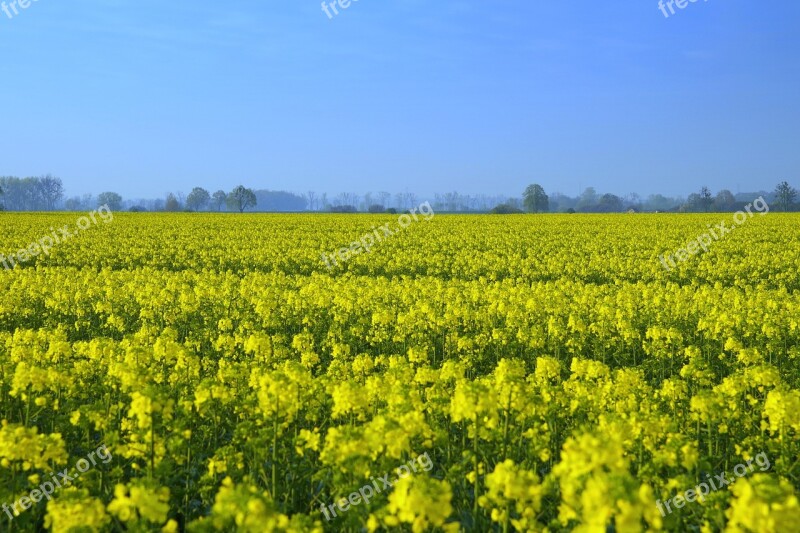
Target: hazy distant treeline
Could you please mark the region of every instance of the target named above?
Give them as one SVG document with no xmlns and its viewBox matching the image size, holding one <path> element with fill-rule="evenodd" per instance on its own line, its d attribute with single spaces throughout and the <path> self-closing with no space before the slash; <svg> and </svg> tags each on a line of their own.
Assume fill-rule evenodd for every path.
<svg viewBox="0 0 800 533">
<path fill-rule="evenodd" d="M 219 190 L 213 193 L 201 187 L 195 187 L 187 195 L 181 191 L 166 193 L 163 198 L 125 198 L 112 191 L 91 195 L 65 197 L 62 179 L 48 175 L 37 177 L 0 177 L 0 209 L 10 211 L 88 211 L 107 204 L 114 211 L 132 211 L 289 212 L 374 212 L 399 211 L 409 209 L 427 200 L 437 212 L 496 212 L 501 213 L 534 212 L 606 213 L 635 211 L 646 212 L 686 212 L 737 211 L 757 197 L 762 197 L 778 210 L 798 211 L 797 191 L 784 181 L 771 192 L 763 191 L 734 194 L 727 189 L 714 193 L 706 187 L 685 197 L 672 197 L 656 194 L 643 197 L 635 193 L 621 196 L 610 193 L 601 194 L 591 186 L 575 197 L 557 192 L 548 194 L 539 184 L 530 185 L 519 197 L 486 194 L 468 195 L 456 191 L 425 197 L 410 192 L 342 193 L 331 196 L 313 191 L 302 193 L 247 188 L 240 186 L 229 192 Z"/>
</svg>

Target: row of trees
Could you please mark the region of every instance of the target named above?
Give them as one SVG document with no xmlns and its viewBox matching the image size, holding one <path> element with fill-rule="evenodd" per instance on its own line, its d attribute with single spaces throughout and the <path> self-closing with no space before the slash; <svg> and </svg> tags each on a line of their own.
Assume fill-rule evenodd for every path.
<svg viewBox="0 0 800 533">
<path fill-rule="evenodd" d="M 488 195 L 484 194 L 472 195 L 461 194 L 456 191 L 434 195 L 433 199 L 423 198 L 412 192 L 401 192 L 394 194 L 384 191 L 376 193 L 368 192 L 363 195 L 352 193 L 341 193 L 329 199 L 327 194 L 318 195 L 312 190 L 302 196 L 307 204 L 306 211 L 358 212 L 384 212 L 388 210 L 401 211 L 410 209 L 417 206 L 424 201 L 429 200 L 436 212 L 485 212 L 500 203 L 509 202 L 519 203 L 519 199 L 514 199 L 504 195 Z"/>
<path fill-rule="evenodd" d="M 182 194 L 168 193 L 165 201 L 161 204 L 157 204 L 160 208 L 155 210 L 171 212 L 188 211 L 201 211 L 210 210 L 221 211 L 223 206 L 232 211 L 244 212 L 246 210 L 254 208 L 258 203 L 255 191 L 240 185 L 227 193 L 220 189 L 212 194 L 200 187 L 196 187 L 184 199 Z M 98 195 L 98 204 L 106 204 L 113 210 L 121 210 L 123 206 L 123 199 L 118 193 L 108 192 Z M 135 211 L 146 211 L 150 209 L 141 205 L 134 205 L 128 210 Z"/>
<path fill-rule="evenodd" d="M 555 195 L 552 204 L 550 198 L 540 184 L 532 184 L 527 187 L 523 193 L 522 200 L 522 206 L 526 212 L 539 213 L 551 211 L 578 212 L 597 212 L 601 213 L 620 212 L 630 209 L 630 207 L 626 209 L 626 203 L 638 203 L 638 195 L 630 195 L 635 198 L 621 198 L 613 194 L 608 193 L 601 196 L 597 194 L 593 187 L 587 188 L 581 196 L 573 199 L 559 193 Z M 513 212 L 514 205 L 508 204 L 500 207 L 494 212 Z"/>
<path fill-rule="evenodd" d="M 19 211 L 50 211 L 62 208 L 71 211 L 93 208 L 104 205 L 115 211 L 124 209 L 124 199 L 116 192 L 102 192 L 94 202 L 91 195 L 71 198 L 64 201 L 64 188 L 61 180 L 50 175 L 46 176 L 20 179 L 15 177 L 0 177 L 0 195 L 3 201 L 2 208 L 6 210 Z M 163 204 L 163 211 L 179 211 L 183 210 L 200 211 L 211 207 L 220 212 L 223 205 L 229 210 L 241 212 L 255 207 L 258 202 L 255 192 L 241 185 L 227 193 L 220 190 L 212 194 L 198 186 L 182 201 L 175 194 L 169 193 Z M 134 205 L 130 209 L 134 211 L 148 210 L 144 207 Z"/>
<path fill-rule="evenodd" d="M 651 195 L 645 201 L 635 193 L 622 197 L 608 193 L 600 195 L 590 186 L 580 196 L 573 198 L 557 193 L 551 197 L 547 195 L 540 184 L 532 184 L 523 191 L 522 202 L 510 201 L 496 206 L 493 212 L 500 213 L 529 212 L 533 213 L 548 212 L 562 212 L 607 213 L 633 211 L 674 212 L 731 212 L 741 210 L 756 197 L 763 196 L 768 203 L 778 210 L 793 211 L 800 209 L 797 203 L 798 193 L 788 182 L 784 181 L 777 185 L 773 192 L 742 193 L 735 195 L 730 190 L 721 190 L 715 196 L 708 187 L 702 187 L 698 193 L 692 193 L 687 199 L 665 197 L 661 195 Z"/>
<path fill-rule="evenodd" d="M 54 210 L 59 207 L 64 194 L 64 189 L 61 180 L 50 175 L 24 178 L 10 177 L 0 177 L 0 192 L 3 198 L 3 204 L 6 209 L 18 211 L 45 211 Z"/>
<path fill-rule="evenodd" d="M 196 211 L 203 211 L 210 208 L 216 211 L 221 211 L 224 205 L 229 210 L 241 212 L 256 207 L 258 203 L 256 195 L 254 191 L 239 185 L 229 193 L 219 190 L 212 194 L 200 187 L 195 187 L 186 197 L 184 206 L 175 194 L 169 193 L 165 204 L 165 211 L 179 211 L 183 210 Z"/>
<path fill-rule="evenodd" d="M 100 205 L 108 205 L 112 210 L 151 211 L 230 211 L 241 212 L 255 210 L 281 212 L 289 211 L 368 212 L 376 213 L 412 209 L 422 201 L 415 193 L 403 192 L 393 195 L 389 192 L 367 193 L 362 196 L 354 193 L 342 193 L 329 200 L 328 194 L 311 191 L 301 195 L 281 191 L 253 190 L 240 185 L 229 192 L 221 190 L 212 193 L 201 187 L 195 187 L 187 196 L 180 192 L 167 194 L 165 199 L 145 200 L 126 199 L 114 192 L 102 192 L 96 199 L 89 195 L 64 199 L 64 188 L 60 179 L 50 175 L 26 178 L 0 177 L 0 209 L 16 211 L 45 211 L 63 209 L 70 211 L 90 210 Z M 771 192 L 743 193 L 735 195 L 730 190 L 720 190 L 715 196 L 707 186 L 685 198 L 672 198 L 657 194 L 644 199 L 634 193 L 622 197 L 609 193 L 600 195 L 591 186 L 576 198 L 559 193 L 548 195 L 540 184 L 531 184 L 524 191 L 521 198 L 483 195 L 463 195 L 456 192 L 435 195 L 432 205 L 437 212 L 484 212 L 491 211 L 500 213 L 531 212 L 568 212 L 607 213 L 631 211 L 696 212 L 722 211 L 729 212 L 740 210 L 754 198 L 761 196 L 776 209 L 786 211 L 798 210 L 798 192 L 785 180 Z"/>
<path fill-rule="evenodd" d="M 261 211 L 290 212 L 315 211 L 338 212 L 381 212 L 407 210 L 420 204 L 423 200 L 415 194 L 407 191 L 394 194 L 384 191 L 360 195 L 355 193 L 343 193 L 329 197 L 327 193 L 308 192 L 300 195 L 282 191 L 242 189 L 251 192 L 253 196 L 219 190 L 213 193 L 201 187 L 195 187 L 188 195 L 181 192 L 168 193 L 163 199 L 125 199 L 117 193 L 110 191 L 104 192 L 97 196 L 87 195 L 64 198 L 64 189 L 60 179 L 48 176 L 40 178 L 0 178 L 0 189 L 9 191 L 5 198 L 5 208 L 14 211 L 38 211 L 60 209 L 75 211 L 91 210 L 105 203 L 115 210 L 148 211 L 243 211 L 257 209 Z M 436 194 L 433 203 L 438 212 L 486 212 L 493 206 L 506 201 L 519 202 L 502 195 L 465 195 L 455 192 Z"/>
</svg>

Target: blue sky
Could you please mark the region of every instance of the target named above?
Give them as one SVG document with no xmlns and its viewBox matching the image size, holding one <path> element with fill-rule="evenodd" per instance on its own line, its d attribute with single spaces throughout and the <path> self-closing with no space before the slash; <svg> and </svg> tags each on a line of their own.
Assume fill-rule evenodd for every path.
<svg viewBox="0 0 800 533">
<path fill-rule="evenodd" d="M 695 2 L 666 19 L 654 0 L 620 0 L 604 2 L 360 0 L 330 20 L 317 0 L 193 2 L 89 0 L 39 0 L 10 19 L 0 10 L 0 175 L 57 175 L 64 180 L 69 195 L 114 190 L 128 197 L 159 197 L 170 191 L 188 191 L 194 186 L 228 190 L 239 183 L 256 188 L 327 192 L 405 191 L 519 194 L 527 183 L 540 182 L 548 192 L 575 194 L 591 184 L 600 192 L 688 194 L 703 185 L 742 191 L 768 188 L 785 179 L 800 187 L 800 31 L 799 1 L 713 0 Z"/>
</svg>

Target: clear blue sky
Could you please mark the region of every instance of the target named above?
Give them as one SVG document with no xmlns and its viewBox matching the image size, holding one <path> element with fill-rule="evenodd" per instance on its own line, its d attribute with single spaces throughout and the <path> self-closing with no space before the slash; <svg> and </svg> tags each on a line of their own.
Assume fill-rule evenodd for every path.
<svg viewBox="0 0 800 533">
<path fill-rule="evenodd" d="M 12 18 L 0 12 L 0 175 L 38 175 L 50 172 L 64 179 L 68 195 L 113 190 L 127 197 L 159 197 L 170 191 L 188 191 L 194 186 L 229 189 L 240 182 L 255 188 L 341 192 L 391 191 L 519 194 L 526 184 L 539 181 L 548 191 L 575 194 L 591 184 L 600 192 L 686 194 L 704 185 L 741 191 L 769 188 L 783 178 L 800 187 L 800 1 L 701 0 L 665 19 L 655 0 L 575 1 L 359 0 L 330 20 L 316 0 L 194 1 L 38 0 Z"/>
</svg>

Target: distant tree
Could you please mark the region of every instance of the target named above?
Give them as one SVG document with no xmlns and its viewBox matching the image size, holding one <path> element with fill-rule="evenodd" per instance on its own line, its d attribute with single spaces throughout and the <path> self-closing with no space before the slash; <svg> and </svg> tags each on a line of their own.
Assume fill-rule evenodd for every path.
<svg viewBox="0 0 800 533">
<path fill-rule="evenodd" d="M 25 202 L 27 206 L 26 210 L 31 210 L 40 211 L 46 209 L 45 201 L 43 196 L 43 192 L 41 187 L 40 178 L 34 177 L 27 177 L 22 180 L 25 196 Z"/>
<path fill-rule="evenodd" d="M 384 205 L 378 204 L 370 204 L 368 208 L 368 212 L 371 213 L 375 214 L 380 213 L 385 213 L 386 209 Z"/>
<path fill-rule="evenodd" d="M 251 190 L 239 185 L 228 194 L 227 203 L 231 209 L 239 211 L 241 214 L 245 210 L 251 207 L 255 207 L 257 204 L 256 194 Z"/>
<path fill-rule="evenodd" d="M 313 191 L 308 191 L 305 196 L 307 203 L 307 207 L 309 211 L 314 211 L 315 209 L 315 205 L 317 200 L 317 196 L 315 192 Z"/>
<path fill-rule="evenodd" d="M 642 200 L 640 196 L 636 193 L 631 193 L 627 195 L 623 198 L 624 205 L 625 204 L 628 210 L 633 209 L 639 212 L 642 208 Z"/>
<path fill-rule="evenodd" d="M 64 210 L 74 212 L 93 209 L 96 205 L 91 194 L 87 194 L 82 197 L 76 196 L 68 198 L 64 201 Z"/>
<path fill-rule="evenodd" d="M 354 206 L 358 205 L 359 201 L 359 196 L 354 193 L 341 193 L 335 197 L 333 202 L 333 206 Z"/>
<path fill-rule="evenodd" d="M 370 206 L 375 204 L 376 202 L 374 200 L 371 190 L 364 195 L 363 199 L 363 203 L 361 207 L 363 207 L 363 211 L 368 212 Z"/>
<path fill-rule="evenodd" d="M 490 214 L 519 214 L 524 212 L 522 210 L 507 203 L 503 203 L 496 206 L 489 211 Z"/>
<path fill-rule="evenodd" d="M 130 207 L 129 212 L 136 213 L 143 212 L 147 212 L 147 209 L 143 206 L 138 205 Z"/>
<path fill-rule="evenodd" d="M 461 194 L 456 191 L 444 194 L 443 200 L 445 207 L 446 211 L 455 212 L 463 210 L 464 208 L 463 198 Z"/>
<path fill-rule="evenodd" d="M 714 200 L 713 207 L 718 211 L 727 212 L 735 210 L 736 204 L 736 200 L 734 196 L 730 190 L 724 189 L 719 191 Z"/>
<path fill-rule="evenodd" d="M 549 199 L 543 188 L 538 184 L 532 184 L 526 188 L 523 194 L 523 203 L 527 211 L 535 213 L 545 212 L 549 210 Z"/>
<path fill-rule="evenodd" d="M 778 198 L 779 204 L 783 211 L 788 211 L 793 204 L 797 196 L 797 190 L 790 186 L 788 182 L 784 181 L 776 187 L 775 194 Z"/>
<path fill-rule="evenodd" d="M 80 197 L 72 197 L 65 200 L 64 206 L 67 211 L 71 211 L 73 212 L 81 210 L 82 203 Z"/>
<path fill-rule="evenodd" d="M 608 193 L 601 196 L 601 197 L 598 203 L 598 211 L 606 213 L 619 212 L 623 211 L 624 208 L 622 199 L 617 196 L 613 194 Z"/>
<path fill-rule="evenodd" d="M 654 194 L 649 196 L 644 206 L 646 210 L 657 211 L 667 211 L 674 208 L 676 206 L 677 202 L 660 194 Z"/>
<path fill-rule="evenodd" d="M 98 195 L 97 202 L 98 207 L 105 205 L 107 205 L 110 210 L 116 211 L 121 209 L 122 201 L 122 197 L 118 194 L 114 192 L 104 192 Z"/>
<path fill-rule="evenodd" d="M 681 207 L 681 211 L 686 212 L 699 212 L 703 211 L 703 204 L 702 197 L 697 193 L 693 193 L 689 195 L 686 201 Z"/>
<path fill-rule="evenodd" d="M 307 197 L 284 191 L 253 190 L 259 210 L 263 212 L 301 212 L 306 210 L 308 206 L 308 201 Z"/>
<path fill-rule="evenodd" d="M 62 182 L 60 179 L 49 174 L 39 178 L 39 184 L 40 194 L 47 210 L 54 210 L 63 197 L 64 190 Z"/>
<path fill-rule="evenodd" d="M 199 211 L 207 207 L 211 201 L 211 197 L 208 191 L 200 187 L 196 187 L 188 194 L 186 201 L 186 206 L 193 211 Z"/>
<path fill-rule="evenodd" d="M 476 208 L 482 211 L 487 211 L 488 207 L 492 203 L 488 196 L 484 194 L 480 194 L 476 199 Z"/>
<path fill-rule="evenodd" d="M 169 193 L 167 196 L 164 207 L 164 210 L 168 212 L 177 212 L 181 210 L 181 205 L 177 198 L 173 193 Z"/>
<path fill-rule="evenodd" d="M 699 194 L 699 205 L 700 209 L 704 212 L 708 212 L 713 204 L 714 200 L 711 190 L 707 186 L 703 186 Z"/>
<path fill-rule="evenodd" d="M 590 212 L 596 209 L 597 203 L 599 199 L 596 190 L 592 187 L 587 187 L 580 196 L 575 206 L 575 210 L 583 212 Z"/>
<path fill-rule="evenodd" d="M 217 211 L 221 211 L 222 206 L 226 204 L 227 195 L 223 190 L 219 190 L 212 194 L 211 204 L 215 207 Z"/>
<path fill-rule="evenodd" d="M 522 210 L 523 209 L 523 205 L 521 199 L 519 198 L 513 197 L 515 198 L 508 198 L 505 203 L 509 205 L 514 208 Z"/>
<path fill-rule="evenodd" d="M 356 207 L 352 205 L 336 205 L 331 207 L 331 213 L 357 213 L 358 211 Z"/>
<path fill-rule="evenodd" d="M 400 192 L 394 194 L 394 204 L 398 209 L 402 209 L 403 208 L 404 200 L 404 193 Z"/>
<path fill-rule="evenodd" d="M 4 209 L 11 211 L 35 210 L 35 206 L 31 205 L 31 201 L 36 197 L 30 189 L 31 183 L 18 177 L 8 176 L 6 177 L 0 177 L 0 186 L 2 186 L 3 191 Z"/>
</svg>

